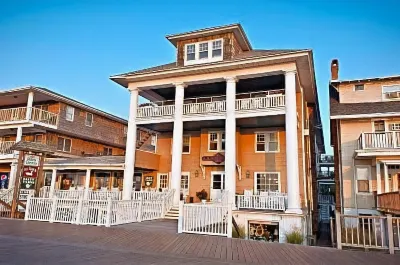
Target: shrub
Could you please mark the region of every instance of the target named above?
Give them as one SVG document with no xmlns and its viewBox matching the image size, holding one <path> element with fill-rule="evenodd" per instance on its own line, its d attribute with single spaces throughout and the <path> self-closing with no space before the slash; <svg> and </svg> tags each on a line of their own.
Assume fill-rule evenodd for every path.
<svg viewBox="0 0 400 265">
<path fill-rule="evenodd" d="M 203 191 L 197 192 L 196 193 L 197 198 L 199 198 L 201 200 L 206 200 L 208 195 L 208 193 L 204 190 L 206 189 L 201 190 Z"/>
<path fill-rule="evenodd" d="M 300 229 L 299 228 L 295 228 L 290 232 L 286 233 L 286 242 L 290 244 L 302 244 L 304 240 L 304 237 Z"/>
<path fill-rule="evenodd" d="M 244 239 L 246 238 L 246 234 L 245 227 L 244 225 L 238 225 L 238 230 L 237 232 L 234 226 L 232 228 L 232 237 L 235 238 L 239 238 Z"/>
</svg>

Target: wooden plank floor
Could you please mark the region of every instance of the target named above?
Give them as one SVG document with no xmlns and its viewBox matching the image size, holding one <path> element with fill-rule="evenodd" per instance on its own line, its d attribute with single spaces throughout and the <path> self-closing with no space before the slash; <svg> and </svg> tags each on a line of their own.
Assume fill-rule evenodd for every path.
<svg viewBox="0 0 400 265">
<path fill-rule="evenodd" d="M 177 225 L 176 221 L 161 220 L 130 224 L 110 228 L 91 226 L 81 226 L 65 224 L 54 224 L 20 220 L 0 219 L 0 264 L 29 264 L 44 264 L 139 264 L 268 264 L 338 264 L 342 265 L 349 264 L 400 264 L 400 254 L 392 255 L 374 252 L 350 251 L 341 251 L 329 248 L 311 247 L 286 244 L 268 243 L 210 236 L 193 235 L 176 233 Z"/>
</svg>

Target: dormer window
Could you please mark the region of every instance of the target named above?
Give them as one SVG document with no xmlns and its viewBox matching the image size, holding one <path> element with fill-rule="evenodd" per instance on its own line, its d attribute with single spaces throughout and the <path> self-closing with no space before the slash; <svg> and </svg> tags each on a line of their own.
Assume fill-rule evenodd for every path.
<svg viewBox="0 0 400 265">
<path fill-rule="evenodd" d="M 219 61 L 223 60 L 223 50 L 222 39 L 218 39 L 216 40 L 212 40 L 205 42 L 191 43 L 185 45 L 185 58 L 184 56 L 185 65 L 190 65 L 194 64 L 207 63 Z"/>
</svg>

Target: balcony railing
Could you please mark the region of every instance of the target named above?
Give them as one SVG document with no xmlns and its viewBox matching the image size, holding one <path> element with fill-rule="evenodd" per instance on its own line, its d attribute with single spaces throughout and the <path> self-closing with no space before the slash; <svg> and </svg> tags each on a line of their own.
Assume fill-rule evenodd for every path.
<svg viewBox="0 0 400 265">
<path fill-rule="evenodd" d="M 400 213 L 400 191 L 395 191 L 397 192 L 392 192 L 380 194 L 377 195 L 377 207 L 379 210 L 387 212 Z"/>
<path fill-rule="evenodd" d="M 366 133 L 362 133 L 359 138 L 358 141 L 358 149 L 360 150 L 375 149 L 391 149 L 400 148 L 400 131 L 394 131 L 390 132 L 382 132 Z"/>
<path fill-rule="evenodd" d="M 236 94 L 235 110 L 239 112 L 242 111 L 260 111 L 282 109 L 285 105 L 285 95 L 283 94 L 283 90 L 275 90 L 267 92 L 259 93 L 254 97 L 254 93 Z M 212 114 L 220 113 L 222 114 L 226 112 L 226 101 L 224 96 L 217 96 L 215 97 L 211 97 L 193 98 L 185 99 L 185 103 L 183 105 L 183 115 L 209 114 L 214 113 Z M 137 119 L 144 119 L 156 117 L 164 117 L 173 116 L 175 113 L 175 108 L 174 101 L 166 101 L 162 102 L 146 103 L 138 107 L 137 112 Z"/>
<path fill-rule="evenodd" d="M 27 114 L 28 108 L 26 107 L 19 107 L 21 108 L 0 109 L 0 122 L 5 122 L 26 121 L 28 120 L 50 125 L 56 126 L 58 121 L 58 114 L 53 113 L 37 108 L 33 107 L 29 109 L 31 109 L 31 115 L 30 119 L 27 119 Z"/>
<path fill-rule="evenodd" d="M 15 141 L 1 141 L 0 144 L 0 155 L 6 155 L 11 154 L 13 153 L 13 149 L 12 151 L 11 148 L 15 143 Z"/>
<path fill-rule="evenodd" d="M 287 196 L 285 195 L 236 195 L 237 201 L 237 205 L 238 209 L 247 209 L 270 210 L 275 210 L 282 211 L 286 210 L 286 206 Z"/>
</svg>

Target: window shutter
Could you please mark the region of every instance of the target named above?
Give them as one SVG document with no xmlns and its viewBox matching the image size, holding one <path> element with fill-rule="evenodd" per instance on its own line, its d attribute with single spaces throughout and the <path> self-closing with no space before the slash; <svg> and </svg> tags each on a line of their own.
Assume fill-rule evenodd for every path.
<svg viewBox="0 0 400 265">
<path fill-rule="evenodd" d="M 177 62 L 178 66 L 183 66 L 184 64 L 184 43 L 179 42 L 178 44 L 177 53 Z"/>
<path fill-rule="evenodd" d="M 223 40 L 223 46 L 224 46 L 223 51 L 224 55 L 223 53 L 223 60 L 230 59 L 232 58 L 232 52 L 231 39 L 227 37 L 226 36 Z"/>
</svg>

